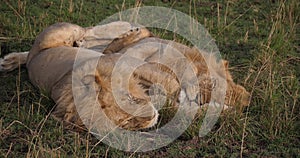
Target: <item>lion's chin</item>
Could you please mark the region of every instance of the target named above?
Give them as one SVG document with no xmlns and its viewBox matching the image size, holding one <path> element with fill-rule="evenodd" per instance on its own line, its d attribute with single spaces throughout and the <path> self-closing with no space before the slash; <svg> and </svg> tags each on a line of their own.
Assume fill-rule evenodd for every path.
<svg viewBox="0 0 300 158">
<path fill-rule="evenodd" d="M 147 121 L 147 125 L 143 128 L 148 128 L 152 127 L 156 124 L 157 124 L 159 114 L 157 110 L 155 108 L 154 113 L 155 113 L 153 118 L 149 121 Z"/>
</svg>

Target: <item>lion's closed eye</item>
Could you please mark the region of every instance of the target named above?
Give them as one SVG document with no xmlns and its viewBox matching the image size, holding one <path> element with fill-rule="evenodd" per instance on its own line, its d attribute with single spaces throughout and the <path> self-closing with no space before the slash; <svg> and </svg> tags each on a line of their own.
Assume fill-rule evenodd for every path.
<svg viewBox="0 0 300 158">
<path fill-rule="evenodd" d="M 133 96 L 130 94 L 128 94 L 128 98 L 127 98 L 130 102 L 130 103 L 134 104 L 132 103 L 137 103 L 138 104 L 142 102 L 142 99 L 137 98 Z"/>
</svg>

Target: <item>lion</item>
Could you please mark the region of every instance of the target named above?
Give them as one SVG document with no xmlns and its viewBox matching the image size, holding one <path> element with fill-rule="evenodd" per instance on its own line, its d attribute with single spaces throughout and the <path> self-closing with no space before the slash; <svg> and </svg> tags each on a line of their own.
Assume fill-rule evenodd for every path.
<svg viewBox="0 0 300 158">
<path fill-rule="evenodd" d="M 164 40 L 154 36 L 148 29 L 137 27 L 127 22 L 118 21 L 107 24 L 94 27 L 84 28 L 74 24 L 66 23 L 59 23 L 52 25 L 44 30 L 36 39 L 30 51 L 21 53 L 13 53 L 6 56 L 0 62 L 0 71 L 10 71 L 22 64 L 26 64 L 31 82 L 36 86 L 42 90 L 50 93 L 51 97 L 55 102 L 56 106 L 52 114 L 55 118 L 62 121 L 69 127 L 85 128 L 89 129 L 97 127 L 108 131 L 118 127 L 131 130 L 137 130 L 152 127 L 157 123 L 158 115 L 158 111 L 151 101 L 148 89 L 153 84 L 159 84 L 163 86 L 166 91 L 167 96 L 174 99 L 174 104 L 176 107 L 180 103 L 191 103 L 199 105 L 205 105 L 212 101 L 221 102 L 219 94 L 212 95 L 213 91 L 221 92 L 226 88 L 224 104 L 228 106 L 248 106 L 250 94 L 242 86 L 235 84 L 228 69 L 228 63 L 225 59 L 217 63 L 214 57 L 208 58 L 200 54 L 198 49 L 189 47 L 172 41 Z M 114 78 L 113 74 L 114 68 L 126 53 L 126 59 L 131 62 L 143 63 L 135 69 L 129 78 L 127 87 L 123 87 L 116 99 L 114 95 L 112 82 Z M 167 59 L 173 58 L 173 49 L 168 50 L 170 45 L 180 53 L 177 54 L 179 60 L 183 55 L 187 60 L 174 64 Z M 194 76 L 185 75 L 186 65 L 190 65 L 190 69 Z M 78 65 L 74 64 L 78 57 L 78 53 L 83 54 L 83 58 Z M 191 83 L 196 83 L 197 90 L 193 87 L 187 86 Z M 177 76 L 182 76 L 187 82 L 183 84 L 179 82 L 183 79 Z M 151 42 L 156 43 L 165 44 L 163 48 L 161 45 L 151 45 Z M 227 83 L 227 87 L 219 87 L 223 82 Z M 79 87 L 72 87 L 73 82 L 78 83 Z M 213 65 L 213 72 L 209 71 L 209 65 Z M 85 95 L 91 92 L 96 92 L 96 95 Z M 121 100 L 122 106 L 120 108 L 118 100 Z M 75 94 L 79 94 L 79 96 L 73 96 L 76 88 Z M 161 52 L 165 53 L 162 59 Z M 127 67 L 123 67 L 125 73 Z M 76 99 L 80 103 L 75 104 Z M 78 78 L 73 79 L 77 74 Z M 90 114 L 95 114 L 92 118 Z M 122 73 L 119 77 L 123 78 Z M 123 92 L 123 88 L 127 90 Z M 187 97 L 188 102 L 185 101 Z"/>
<path fill-rule="evenodd" d="M 96 53 L 90 50 L 77 47 L 74 47 L 74 43 L 80 41 L 85 33 L 89 30 L 73 24 L 67 23 L 57 23 L 47 28 L 41 33 L 37 37 L 30 51 L 19 54 L 11 54 L 2 60 L 1 69 L 9 71 L 16 67 L 16 62 L 22 64 L 26 60 L 26 66 L 28 70 L 29 78 L 32 83 L 44 92 L 48 92 L 57 105 L 52 113 L 55 118 L 64 122 L 69 127 L 75 126 L 81 128 L 84 124 L 88 128 L 93 126 L 98 118 L 103 118 L 96 124 L 103 127 L 103 129 L 108 130 L 117 127 L 134 130 L 151 127 L 156 124 L 158 117 L 158 112 L 151 103 L 149 97 L 145 93 L 137 78 L 131 77 L 129 83 L 129 91 L 121 93 L 120 97 L 124 100 L 125 107 L 136 107 L 131 114 L 118 106 L 112 94 L 110 80 L 110 75 L 114 62 L 120 55 L 116 54 L 101 56 L 101 53 Z M 72 72 L 75 59 L 76 54 L 79 50 L 85 53 L 91 58 L 100 57 L 99 62 L 95 62 L 97 69 L 86 76 L 79 76 L 84 87 L 90 87 L 85 84 L 91 85 L 97 92 L 97 98 L 92 98 L 88 95 L 83 99 L 84 103 L 81 107 L 76 107 L 72 93 Z M 103 38 L 113 40 L 121 34 L 131 29 L 130 23 L 119 22 L 121 23 L 112 23 L 102 27 L 107 28 L 121 27 L 124 28 L 112 34 L 111 31 L 107 34 L 102 34 Z M 103 109 L 104 114 L 98 113 L 99 117 L 89 118 L 88 114 L 94 113 L 95 109 Z M 83 107 L 87 104 L 94 104 L 94 100 L 98 100 L 97 106 L 93 108 L 89 108 Z M 90 62 L 85 62 L 82 66 L 89 66 Z M 79 112 L 88 116 L 79 116 Z M 80 93 L 86 89 L 80 89 Z M 109 125 L 116 125 L 112 127 Z"/>
<path fill-rule="evenodd" d="M 135 30 L 136 31 L 131 30 L 129 35 L 126 33 L 117 38 L 110 43 L 103 52 L 103 54 L 119 53 L 123 53 L 128 52 L 128 49 L 132 48 L 134 43 L 143 43 L 144 48 L 148 43 L 155 43 L 166 44 L 174 48 L 180 52 L 186 57 L 188 61 L 192 63 L 193 69 L 198 79 L 199 86 L 199 90 L 202 95 L 199 103 L 203 105 L 204 104 L 209 102 L 212 100 L 211 95 L 216 79 L 212 75 L 210 71 L 215 71 L 216 75 L 226 80 L 227 89 L 225 97 L 225 105 L 232 107 L 245 106 L 249 105 L 250 101 L 250 93 L 242 86 L 237 84 L 233 81 L 232 76 L 229 71 L 229 62 L 223 59 L 218 63 L 215 56 L 207 53 L 205 51 L 201 51 L 195 47 L 191 48 L 179 43 L 154 37 L 147 29 L 139 29 Z M 138 57 L 145 61 L 151 63 L 156 63 L 159 61 L 164 60 L 164 55 L 161 54 L 161 52 L 165 51 L 160 49 L 155 52 L 150 53 L 141 53 L 143 57 Z M 171 72 L 171 70 L 166 70 L 169 69 L 162 65 L 161 67 L 164 71 Z M 133 57 L 139 56 L 136 52 L 130 51 Z M 170 73 L 175 79 L 174 73 Z M 212 67 L 209 71 L 208 65 Z M 176 70 L 181 69 L 177 67 Z M 177 90 L 168 93 L 172 93 L 171 94 Z M 83 44 L 82 47 L 86 47 Z M 218 99 L 221 96 L 217 96 Z M 185 67 L 181 65 L 180 67 Z M 182 72 L 183 70 L 179 70 Z"/>
</svg>

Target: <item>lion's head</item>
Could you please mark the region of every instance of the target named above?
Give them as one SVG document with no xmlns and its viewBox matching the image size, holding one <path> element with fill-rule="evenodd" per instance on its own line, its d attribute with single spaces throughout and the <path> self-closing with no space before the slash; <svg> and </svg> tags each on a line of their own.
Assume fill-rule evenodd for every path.
<svg viewBox="0 0 300 158">
<path fill-rule="evenodd" d="M 68 46 L 72 47 L 73 46 L 75 41 L 79 40 L 82 38 L 86 31 L 85 29 L 77 25 L 69 23 L 63 22 L 61 23 L 57 23 L 50 26 L 38 35 L 30 51 L 30 53 L 28 57 L 27 63 L 31 61 L 31 59 L 41 51 L 46 49 L 51 48 L 62 46 Z"/>
<path fill-rule="evenodd" d="M 128 82 L 128 89 L 126 90 L 117 89 L 113 92 L 112 87 L 111 78 L 107 76 L 103 76 L 103 70 L 96 75 L 96 81 L 97 85 L 101 87 L 101 90 L 99 90 L 98 99 L 100 105 L 107 118 L 112 121 L 116 125 L 125 129 L 134 130 L 146 128 L 151 127 L 157 123 L 158 116 L 158 112 L 150 101 L 150 96 L 146 95 L 145 90 L 140 84 L 139 79 L 132 76 Z"/>
<path fill-rule="evenodd" d="M 212 99 L 217 101 L 221 97 L 222 93 L 218 93 L 226 89 L 225 96 L 224 104 L 232 107 L 239 106 L 248 106 L 250 102 L 250 93 L 242 86 L 237 84 L 233 81 L 231 73 L 229 71 L 229 62 L 225 60 L 216 60 L 216 56 L 202 52 L 195 48 L 191 48 L 193 49 L 188 49 L 185 53 L 186 57 L 191 61 L 195 67 L 195 70 L 198 77 L 201 99 L 201 104 L 209 103 Z M 212 95 L 212 91 L 217 91 L 213 97 Z M 225 87 L 219 84 L 227 85 Z"/>
</svg>

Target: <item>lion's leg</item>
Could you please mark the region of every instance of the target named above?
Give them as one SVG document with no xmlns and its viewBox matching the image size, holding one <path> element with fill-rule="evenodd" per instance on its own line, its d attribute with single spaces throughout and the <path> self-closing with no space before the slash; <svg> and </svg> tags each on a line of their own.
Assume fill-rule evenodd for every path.
<svg viewBox="0 0 300 158">
<path fill-rule="evenodd" d="M 149 30 L 145 28 L 136 27 L 129 30 L 129 31 L 121 35 L 117 38 L 112 41 L 106 48 L 103 52 L 103 54 L 106 54 L 115 53 L 126 47 L 131 44 L 136 42 L 144 38 L 148 37 L 152 37 L 153 35 Z"/>
<path fill-rule="evenodd" d="M 20 67 L 18 66 L 26 63 L 29 52 L 28 51 L 26 52 L 21 52 L 15 53 L 17 52 L 11 53 L 7 55 L 2 59 L 1 57 L 0 59 L 0 71 L 11 71 L 18 67 Z"/>
<path fill-rule="evenodd" d="M 132 29 L 129 31 L 121 35 L 117 38 L 112 41 L 103 52 L 104 54 L 108 54 L 117 52 L 125 47 L 133 41 L 134 41 L 135 38 L 139 36 L 138 35 L 140 32 L 141 31 L 139 27 Z"/>
</svg>

